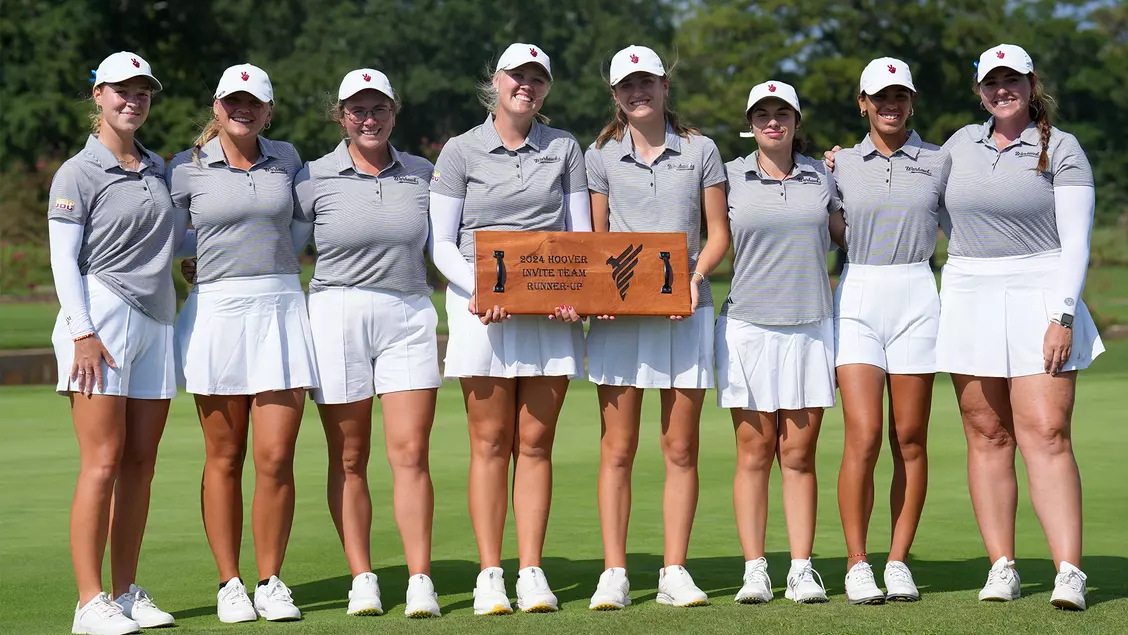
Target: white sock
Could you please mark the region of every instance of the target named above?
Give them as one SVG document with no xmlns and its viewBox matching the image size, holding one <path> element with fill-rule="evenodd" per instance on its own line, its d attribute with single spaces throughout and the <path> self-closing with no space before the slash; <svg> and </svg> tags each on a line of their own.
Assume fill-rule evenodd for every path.
<svg viewBox="0 0 1128 635">
<path fill-rule="evenodd" d="M 803 568 L 805 566 L 810 563 L 810 559 L 791 559 L 791 569 L 792 571 Z"/>
</svg>

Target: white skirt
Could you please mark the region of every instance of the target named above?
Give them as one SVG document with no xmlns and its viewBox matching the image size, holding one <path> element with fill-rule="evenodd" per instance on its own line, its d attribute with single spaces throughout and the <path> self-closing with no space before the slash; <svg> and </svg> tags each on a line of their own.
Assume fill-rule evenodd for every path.
<svg viewBox="0 0 1128 635">
<path fill-rule="evenodd" d="M 631 386 L 642 388 L 662 388 L 702 389 L 713 388 L 714 381 L 713 361 L 713 307 L 698 307 L 696 313 L 680 321 L 671 320 L 667 317 L 635 316 L 621 316 L 613 320 L 592 320 L 587 337 L 588 365 L 588 380 L 600 385 Z"/>
<path fill-rule="evenodd" d="M 297 275 L 270 275 L 234 278 L 203 283 L 194 288 L 179 315 L 176 327 L 176 348 L 180 382 L 188 393 L 210 395 L 252 395 L 264 392 L 300 388 L 315 388 L 318 384 L 315 357 L 305 298 Z"/>
<path fill-rule="evenodd" d="M 93 394 L 110 395 L 141 399 L 170 399 L 176 397 L 175 366 L 173 346 L 173 327 L 159 322 L 141 312 L 114 293 L 94 276 L 84 276 L 82 280 L 89 314 L 96 333 L 115 363 L 116 368 L 110 368 L 105 361 L 100 362 L 104 385 L 100 391 L 94 383 Z M 58 367 L 57 391 L 64 394 L 78 390 L 77 382 L 71 381 L 75 345 L 61 310 L 51 336 Z"/>
<path fill-rule="evenodd" d="M 320 404 L 352 403 L 387 393 L 440 387 L 442 381 L 439 373 L 436 333 L 437 315 L 429 296 L 363 288 L 329 288 L 309 295 L 309 313 L 317 361 L 320 386 L 312 392 L 313 401 Z"/>
<path fill-rule="evenodd" d="M 876 366 L 891 374 L 925 374 L 935 372 L 935 349 L 940 311 L 940 302 L 935 279 L 928 262 L 879 266 L 847 264 L 835 291 L 834 301 L 835 323 L 835 365 L 866 364 Z"/>
<path fill-rule="evenodd" d="M 716 321 L 716 348 L 718 399 L 719 407 L 767 412 L 822 407 L 834 407 L 836 403 L 833 343 L 833 320 L 828 318 L 815 323 L 791 326 L 760 325 L 722 316 Z"/>
<path fill-rule="evenodd" d="M 580 377 L 583 371 L 584 349 L 582 325 L 565 323 L 539 316 L 514 316 L 503 322 L 483 325 L 477 316 L 468 312 L 469 296 L 454 285 L 447 285 L 446 300 L 449 337 L 446 352 L 444 373 L 447 378 L 483 376 L 505 378 L 536 376 L 557 376 Z"/>
<path fill-rule="evenodd" d="M 937 367 L 938 371 L 982 377 L 1018 377 L 1045 373 L 1043 342 L 1050 320 L 1058 276 L 1059 250 L 1034 255 L 1002 258 L 966 258 L 950 256 L 942 272 L 940 323 L 937 342 Z M 1078 299 L 1073 320 L 1071 357 L 1063 366 L 1064 371 L 1083 370 L 1105 349 L 1086 305 Z"/>
</svg>

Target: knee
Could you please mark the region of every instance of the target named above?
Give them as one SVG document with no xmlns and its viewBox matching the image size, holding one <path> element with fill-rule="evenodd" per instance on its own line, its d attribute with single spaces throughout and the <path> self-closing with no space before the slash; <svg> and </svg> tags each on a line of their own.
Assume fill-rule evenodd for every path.
<svg viewBox="0 0 1128 635">
<path fill-rule="evenodd" d="M 536 435 L 527 435 L 521 437 L 518 449 L 519 457 L 525 459 L 529 459 L 541 461 L 547 461 L 551 459 L 553 438 L 549 435 L 540 434 Z"/>
<path fill-rule="evenodd" d="M 996 414 L 992 412 L 972 412 L 964 414 L 964 422 L 967 433 L 969 448 L 982 451 L 1014 450 L 1015 440 L 1011 433 Z"/>
<path fill-rule="evenodd" d="M 779 454 L 779 459 L 781 470 L 803 473 L 814 473 L 815 469 L 814 452 L 813 448 L 803 446 L 799 447 L 782 447 Z"/>
<path fill-rule="evenodd" d="M 768 439 L 761 439 L 756 442 L 748 442 L 738 445 L 737 469 L 750 472 L 763 472 L 770 471 L 775 457 L 775 443 Z"/>
<path fill-rule="evenodd" d="M 120 448 L 108 447 L 100 447 L 97 451 L 83 455 L 80 470 L 83 478 L 101 483 L 112 483 L 116 478 L 122 466 L 122 457 Z"/>
<path fill-rule="evenodd" d="M 666 439 L 663 443 L 663 450 L 666 462 L 668 467 L 674 467 L 682 469 L 696 468 L 698 461 L 698 457 L 697 444 L 687 440 L 674 440 Z"/>
<path fill-rule="evenodd" d="M 424 471 L 428 468 L 428 444 L 426 439 L 413 439 L 408 441 L 398 443 L 390 447 L 389 461 L 393 470 Z"/>
<path fill-rule="evenodd" d="M 1033 452 L 1043 455 L 1058 455 L 1072 452 L 1071 441 L 1067 426 L 1048 422 L 1040 422 L 1024 436 L 1023 450 L 1024 456 L 1028 452 Z"/>
<path fill-rule="evenodd" d="M 926 444 L 923 435 L 919 436 L 910 436 L 907 438 L 899 438 L 897 442 L 897 450 L 895 458 L 905 462 L 912 462 L 926 459 Z"/>
<path fill-rule="evenodd" d="M 293 449 L 280 446 L 255 451 L 255 472 L 257 478 L 264 478 L 279 481 L 288 481 L 293 479 Z"/>
<path fill-rule="evenodd" d="M 605 436 L 601 445 L 601 462 L 606 466 L 619 469 L 626 469 L 632 466 L 637 451 L 638 443 L 637 437 L 629 438 L 612 438 Z"/>
<path fill-rule="evenodd" d="M 479 426 L 471 435 L 471 452 L 474 457 L 482 459 L 490 459 L 509 458 L 512 453 L 512 436 L 507 433 L 503 425 L 489 426 Z"/>
<path fill-rule="evenodd" d="M 219 447 L 209 448 L 204 469 L 227 478 L 237 478 L 241 476 L 246 456 L 246 448 L 232 444 Z"/>
<path fill-rule="evenodd" d="M 123 474 L 129 474 L 128 478 L 132 481 L 151 482 L 154 476 L 155 471 L 156 457 L 132 454 L 124 454 L 120 461 L 120 472 Z"/>
<path fill-rule="evenodd" d="M 365 478 L 367 474 L 367 470 L 369 457 L 369 449 L 366 447 L 346 447 L 342 452 L 339 458 L 338 469 L 347 477 L 358 478 Z"/>
</svg>

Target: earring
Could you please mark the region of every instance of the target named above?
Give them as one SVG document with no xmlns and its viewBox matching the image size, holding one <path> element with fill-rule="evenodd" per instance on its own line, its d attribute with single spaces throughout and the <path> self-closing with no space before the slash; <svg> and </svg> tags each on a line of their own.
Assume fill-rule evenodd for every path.
<svg viewBox="0 0 1128 635">
<path fill-rule="evenodd" d="M 912 117 L 915 113 L 915 109 L 911 107 L 909 116 Z"/>
<path fill-rule="evenodd" d="M 860 112 L 860 116 L 863 118 L 867 117 L 868 115 L 867 111 L 863 110 Z"/>
<path fill-rule="evenodd" d="M 264 129 L 265 130 L 270 128 L 271 124 L 272 123 L 268 121 L 265 126 Z"/>
</svg>

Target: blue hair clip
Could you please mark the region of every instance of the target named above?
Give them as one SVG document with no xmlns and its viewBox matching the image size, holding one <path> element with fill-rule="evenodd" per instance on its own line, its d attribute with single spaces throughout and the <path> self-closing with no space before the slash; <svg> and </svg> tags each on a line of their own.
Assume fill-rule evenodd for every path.
<svg viewBox="0 0 1128 635">
<path fill-rule="evenodd" d="M 974 61 L 973 63 L 973 67 L 977 69 L 978 69 L 979 61 Z"/>
<path fill-rule="evenodd" d="M 92 69 L 91 70 L 91 76 L 89 80 L 92 84 L 96 82 L 96 70 Z"/>
</svg>

